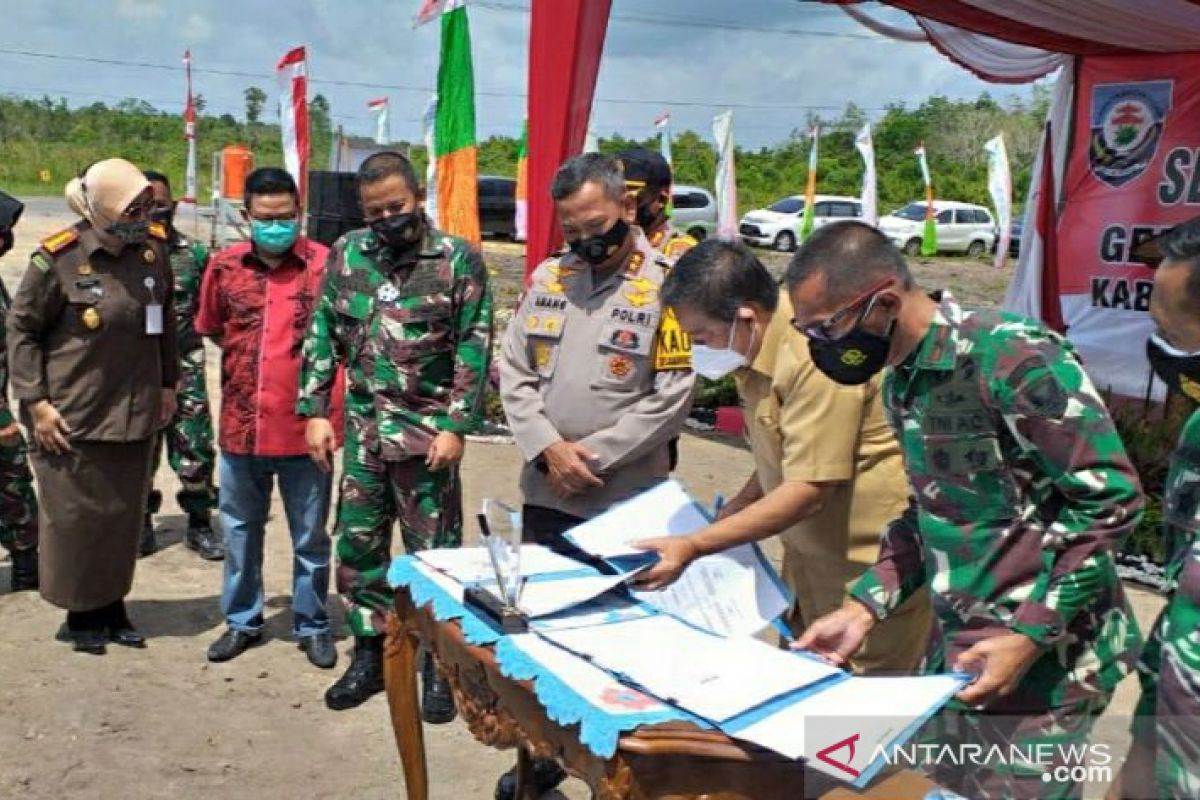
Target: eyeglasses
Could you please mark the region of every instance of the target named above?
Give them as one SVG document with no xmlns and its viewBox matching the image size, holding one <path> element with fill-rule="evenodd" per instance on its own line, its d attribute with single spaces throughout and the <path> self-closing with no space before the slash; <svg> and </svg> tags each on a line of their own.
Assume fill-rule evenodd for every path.
<svg viewBox="0 0 1200 800">
<path fill-rule="evenodd" d="M 893 278 L 887 278 L 869 289 L 844 306 L 824 321 L 802 325 L 794 317 L 791 321 L 792 327 L 809 338 L 824 341 L 835 341 L 845 336 L 848 331 L 858 326 L 871 310 L 878 293 L 893 282 Z M 834 333 L 851 314 L 861 307 L 853 324 L 840 334 Z"/>
</svg>

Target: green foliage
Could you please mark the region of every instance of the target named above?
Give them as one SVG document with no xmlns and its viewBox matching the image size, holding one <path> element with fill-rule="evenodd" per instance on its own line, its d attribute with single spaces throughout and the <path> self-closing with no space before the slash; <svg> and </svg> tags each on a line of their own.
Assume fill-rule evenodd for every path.
<svg viewBox="0 0 1200 800">
<path fill-rule="evenodd" d="M 0 100 L 0 187 L 19 194 L 59 194 L 69 179 L 95 161 L 116 156 L 125 158 L 142 167 L 165 172 L 179 191 L 185 182 L 186 150 L 181 115 L 159 111 L 141 99 L 129 98 L 109 107 L 102 102 L 71 110 L 63 99 L 43 98 L 39 100 L 2 96 Z M 278 124 L 244 123 L 227 114 L 219 116 L 200 116 L 197 122 L 197 192 L 202 201 L 211 196 L 211 154 L 230 144 L 250 145 L 255 153 L 257 166 L 282 166 L 281 139 Z M 318 169 L 327 165 L 331 139 L 329 103 L 322 95 L 315 96 L 310 104 L 311 167 Z M 41 179 L 42 171 L 49 172 L 49 182 Z"/>
<path fill-rule="evenodd" d="M 713 409 L 726 406 L 738 406 L 739 398 L 734 378 L 730 375 L 716 381 L 701 378 L 697 380 L 698 388 L 694 404 L 695 408 L 708 409 Z"/>
<path fill-rule="evenodd" d="M 1169 466 L 1169 457 L 1177 442 L 1181 430 L 1195 406 L 1185 398 L 1177 395 L 1164 407 L 1136 404 L 1113 407 L 1112 416 L 1130 457 L 1141 479 L 1146 499 L 1144 513 L 1139 523 L 1122 548 L 1125 552 L 1135 555 L 1144 555 L 1161 564 L 1166 556 L 1163 533 L 1162 504 L 1164 487 Z"/>
<path fill-rule="evenodd" d="M 1046 91 L 1039 91 L 1030 105 L 1013 99 L 1002 106 L 986 94 L 973 101 L 954 101 L 934 96 L 912 110 L 896 104 L 873 124 L 881 213 L 923 197 L 923 185 L 912 151 L 922 140 L 926 145 L 938 197 L 989 204 L 983 143 L 1001 131 L 1005 134 L 1014 174 L 1015 202 L 1022 203 L 1047 104 Z M 97 159 L 117 155 L 160 170 L 182 183 L 185 154 L 180 118 L 132 98 L 110 106 L 100 103 L 71 110 L 63 100 L 0 97 L 0 184 L 10 191 L 57 194 L 70 176 Z M 834 119 L 808 119 L 783 142 L 771 148 L 739 149 L 736 156 L 740 207 L 744 211 L 766 205 L 785 195 L 802 193 L 806 180 L 808 147 L 807 124 L 818 123 L 823 127 L 818 170 L 818 191 L 825 194 L 859 194 L 863 167 L 852 140 L 867 116 L 852 103 Z M 247 120 L 201 114 L 198 124 L 198 166 L 201 198 L 209 197 L 211 153 L 229 144 L 250 145 L 259 165 L 281 165 L 280 136 L 269 95 L 253 85 L 244 90 Z M 706 134 L 682 130 L 672 141 L 678 183 L 713 186 L 717 156 Z M 479 173 L 515 177 L 519 141 L 511 137 L 491 137 L 479 143 Z M 311 164 L 317 169 L 327 166 L 331 135 L 329 102 L 318 94 L 309 105 L 312 124 Z M 603 153 L 637 146 L 658 149 L 657 136 L 638 141 L 617 134 L 599 141 Z M 423 145 L 406 146 L 420 170 L 428 160 Z M 42 169 L 53 175 L 49 185 L 38 181 Z"/>
</svg>

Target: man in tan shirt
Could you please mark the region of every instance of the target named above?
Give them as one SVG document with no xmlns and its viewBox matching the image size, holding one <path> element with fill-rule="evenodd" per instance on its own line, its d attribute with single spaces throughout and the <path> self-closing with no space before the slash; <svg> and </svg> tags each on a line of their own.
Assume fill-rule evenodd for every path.
<svg viewBox="0 0 1200 800">
<path fill-rule="evenodd" d="M 784 547 L 783 576 L 797 598 L 788 622 L 796 635 L 817 618 L 841 607 L 847 586 L 874 562 L 882 530 L 906 506 L 908 495 L 900 449 L 884 418 L 877 379 L 860 386 L 842 386 L 825 377 L 810 361 L 806 338 L 790 326 L 792 312 L 786 296 L 760 262 L 743 245 L 708 240 L 683 256 L 662 286 L 663 303 L 673 308 L 684 330 L 692 336 L 694 367 L 699 375 L 715 379 L 735 373 L 755 462 L 755 472 L 710 527 L 689 536 L 647 540 L 641 544 L 658 551 L 662 559 L 647 575 L 644 582 L 655 587 L 671 582 L 695 558 L 779 533 Z M 930 612 L 928 597 L 923 593 L 873 631 L 870 642 L 853 662 L 857 672 L 908 672 L 918 665 L 927 640 Z"/>
</svg>

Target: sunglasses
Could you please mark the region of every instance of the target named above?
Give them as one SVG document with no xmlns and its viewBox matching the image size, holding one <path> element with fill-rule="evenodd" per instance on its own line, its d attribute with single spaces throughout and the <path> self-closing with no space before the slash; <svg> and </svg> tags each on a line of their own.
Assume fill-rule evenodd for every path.
<svg viewBox="0 0 1200 800">
<path fill-rule="evenodd" d="M 829 342 L 838 340 L 858 326 L 871 310 L 878 293 L 889 286 L 893 281 L 891 277 L 876 284 L 844 306 L 824 321 L 801 325 L 794 317 L 791 321 L 792 327 L 810 339 Z M 845 320 L 855 313 L 857 308 L 858 312 L 853 325 L 849 326 L 842 334 L 835 334 Z"/>
</svg>

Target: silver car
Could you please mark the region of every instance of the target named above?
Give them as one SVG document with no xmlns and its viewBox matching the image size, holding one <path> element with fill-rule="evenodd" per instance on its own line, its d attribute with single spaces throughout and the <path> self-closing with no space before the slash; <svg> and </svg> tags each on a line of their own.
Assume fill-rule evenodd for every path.
<svg viewBox="0 0 1200 800">
<path fill-rule="evenodd" d="M 672 205 L 673 209 L 670 220 L 672 227 L 688 234 L 699 242 L 715 232 L 717 224 L 717 211 L 714 196 L 704 188 L 677 184 L 672 187 Z"/>
</svg>

